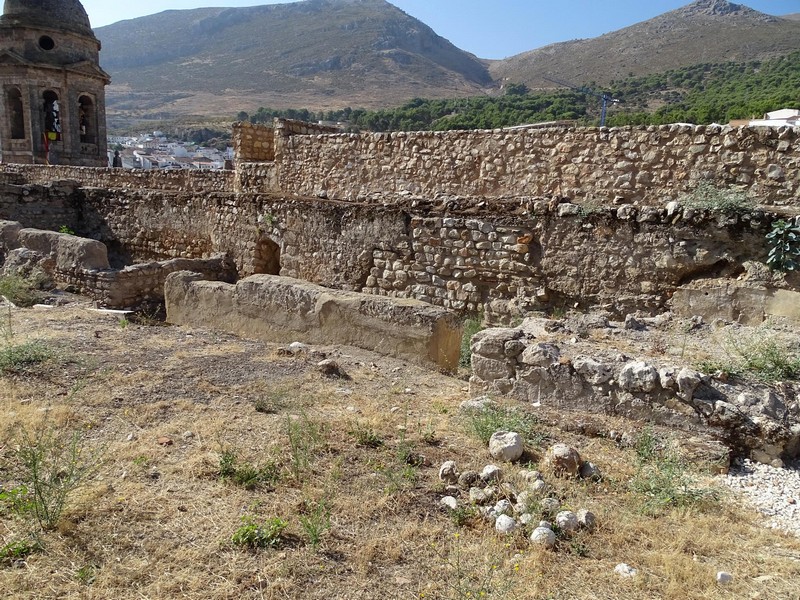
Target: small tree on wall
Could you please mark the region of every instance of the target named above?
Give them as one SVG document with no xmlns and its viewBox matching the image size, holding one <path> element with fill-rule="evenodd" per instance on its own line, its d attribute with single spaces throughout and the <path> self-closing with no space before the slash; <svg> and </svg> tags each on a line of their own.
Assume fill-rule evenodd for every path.
<svg viewBox="0 0 800 600">
<path fill-rule="evenodd" d="M 772 269 L 786 272 L 800 270 L 800 219 L 796 218 L 792 220 L 780 220 L 773 222 L 771 230 L 766 237 L 769 247 L 767 263 Z"/>
</svg>

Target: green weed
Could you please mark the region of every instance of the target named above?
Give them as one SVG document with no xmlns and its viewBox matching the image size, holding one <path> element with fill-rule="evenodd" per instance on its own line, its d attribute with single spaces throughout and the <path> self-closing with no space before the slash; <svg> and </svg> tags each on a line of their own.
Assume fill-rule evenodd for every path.
<svg viewBox="0 0 800 600">
<path fill-rule="evenodd" d="M 259 523 L 253 516 L 242 516 L 241 523 L 230 539 L 234 545 L 246 547 L 253 549 L 278 547 L 282 540 L 282 534 L 289 523 L 277 517 L 271 518 Z"/>
<path fill-rule="evenodd" d="M 280 478 L 280 469 L 277 463 L 269 460 L 265 465 L 258 466 L 246 461 L 240 461 L 235 452 L 229 449 L 224 449 L 220 455 L 219 466 L 219 478 L 230 481 L 248 490 L 253 490 L 263 486 L 274 485 Z"/>
<path fill-rule="evenodd" d="M 463 331 L 461 343 L 461 349 L 459 363 L 459 367 L 467 369 L 471 367 L 471 340 L 474 335 L 484 329 L 482 322 L 482 315 L 479 314 L 476 318 L 469 318 L 464 321 L 463 326 Z"/>
<path fill-rule="evenodd" d="M 681 197 L 680 201 L 688 208 L 721 212 L 727 214 L 743 213 L 752 210 L 754 203 L 743 190 L 731 188 L 719 188 L 709 181 L 701 181 L 693 191 Z"/>
<path fill-rule="evenodd" d="M 36 289 L 37 283 L 16 275 L 0 276 L 0 294 L 15 305 L 19 307 L 29 307 L 39 303 L 44 299 L 44 295 Z"/>
<path fill-rule="evenodd" d="M 18 561 L 23 560 L 32 554 L 42 551 L 42 546 L 38 541 L 26 539 L 12 541 L 0 547 L 0 564 L 10 565 Z"/>
<path fill-rule="evenodd" d="M 500 431 L 513 431 L 519 433 L 527 443 L 536 446 L 540 445 L 547 438 L 538 428 L 539 423 L 535 415 L 521 410 L 516 410 L 500 407 L 491 407 L 480 410 L 472 410 L 467 413 L 467 430 L 487 445 L 493 433 Z"/>
<path fill-rule="evenodd" d="M 324 499 L 318 502 L 306 503 L 309 512 L 299 518 L 302 529 L 306 534 L 312 547 L 316 549 L 318 547 L 325 532 L 331 528 L 331 511 L 327 501 Z"/>
</svg>

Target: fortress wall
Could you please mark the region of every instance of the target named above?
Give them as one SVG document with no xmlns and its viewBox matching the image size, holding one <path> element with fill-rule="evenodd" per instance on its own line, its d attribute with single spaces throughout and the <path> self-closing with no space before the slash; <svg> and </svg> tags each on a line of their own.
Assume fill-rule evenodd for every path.
<svg viewBox="0 0 800 600">
<path fill-rule="evenodd" d="M 189 170 L 141 170 L 61 166 L 4 164 L 0 173 L 0 183 L 5 182 L 19 184 L 21 180 L 28 184 L 48 185 L 55 181 L 71 181 L 82 188 L 95 188 L 133 190 L 146 189 L 194 192 L 199 193 L 232 191 L 235 177 L 233 171 Z"/>
<path fill-rule="evenodd" d="M 232 129 L 232 141 L 234 149 L 234 158 L 237 165 L 249 162 L 270 162 L 275 160 L 275 131 L 273 127 L 253 124 L 246 121 L 234 123 Z"/>
<path fill-rule="evenodd" d="M 440 195 L 494 198 L 499 197 L 556 196 L 580 203 L 610 204 L 615 200 L 661 207 L 697 185 L 698 180 L 709 179 L 719 186 L 740 186 L 749 191 L 761 204 L 800 204 L 800 130 L 719 126 L 672 125 L 614 129 L 578 128 L 520 129 L 509 130 L 317 135 L 296 135 L 284 140 L 279 162 L 279 188 L 285 193 L 345 200 L 388 199 L 411 195 L 433 198 Z"/>
<path fill-rule="evenodd" d="M 61 211 L 64 217 L 52 223 L 71 222 L 77 234 L 103 241 L 108 246 L 112 267 L 173 259 L 208 259 L 218 253 L 228 254 L 240 278 L 254 274 L 279 274 L 327 286 L 385 296 L 420 299 L 461 313 L 483 309 L 493 322 L 505 322 L 526 311 L 557 306 L 601 307 L 621 315 L 638 309 L 654 313 L 666 306 L 677 288 L 696 279 L 742 275 L 748 261 L 765 261 L 767 248 L 764 238 L 773 217 L 759 211 L 728 216 L 686 209 L 674 211 L 628 205 L 600 210 L 545 202 L 461 201 L 444 210 L 435 204 L 415 201 L 383 205 L 289 198 L 272 194 L 193 193 L 146 190 L 77 189 L 69 196 L 56 184 L 49 186 L 5 186 L 28 191 L 24 204 L 0 194 L 0 219 L 20 220 L 25 227 L 41 227 L 42 217 Z"/>
</svg>

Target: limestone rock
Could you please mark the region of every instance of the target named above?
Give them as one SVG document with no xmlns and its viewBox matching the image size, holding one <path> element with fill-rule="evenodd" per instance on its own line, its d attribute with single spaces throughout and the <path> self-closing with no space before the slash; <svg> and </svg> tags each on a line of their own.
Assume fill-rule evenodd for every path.
<svg viewBox="0 0 800 600">
<path fill-rule="evenodd" d="M 614 572 L 620 576 L 620 577 L 627 578 L 635 577 L 637 575 L 638 571 L 625 563 L 620 563 L 614 568 Z"/>
<path fill-rule="evenodd" d="M 543 367 L 547 367 L 557 363 L 560 356 L 560 351 L 558 347 L 552 344 L 540 343 L 532 345 L 525 349 L 520 358 L 520 362 L 526 365 Z"/>
<path fill-rule="evenodd" d="M 480 479 L 486 483 L 490 483 L 499 481 L 502 477 L 502 472 L 500 468 L 495 465 L 486 465 L 480 474 Z"/>
<path fill-rule="evenodd" d="M 579 526 L 579 523 L 577 515 L 571 511 L 561 511 L 556 516 L 556 524 L 563 532 L 571 533 L 577 530 Z"/>
<path fill-rule="evenodd" d="M 505 514 L 500 514 L 497 518 L 495 522 L 495 527 L 496 531 L 502 534 L 509 534 L 514 532 L 517 528 L 517 524 L 515 520 L 511 517 Z"/>
<path fill-rule="evenodd" d="M 530 537 L 531 542 L 544 547 L 551 550 L 555 545 L 556 539 L 555 533 L 551 529 L 543 527 L 537 527 L 532 533 Z"/>
<path fill-rule="evenodd" d="M 596 526 L 596 517 L 594 513 L 586 509 L 582 509 L 577 512 L 577 518 L 580 528 L 585 529 L 589 531 L 593 531 Z"/>
<path fill-rule="evenodd" d="M 515 432 L 498 431 L 493 434 L 489 441 L 489 452 L 493 458 L 507 462 L 513 462 L 519 459 L 522 455 L 524 451 L 524 445 L 522 436 Z"/>
<path fill-rule="evenodd" d="M 716 580 L 719 584 L 724 585 L 729 583 L 733 581 L 733 577 L 730 573 L 723 571 L 719 571 L 716 575 Z"/>
<path fill-rule="evenodd" d="M 324 376 L 329 378 L 344 379 L 349 380 L 350 378 L 348 374 L 344 371 L 337 362 L 331 359 L 326 359 L 319 362 L 317 366 L 318 371 Z"/>
<path fill-rule="evenodd" d="M 691 401 L 695 391 L 702 381 L 702 374 L 687 368 L 683 368 L 676 376 L 676 382 L 679 391 L 684 400 Z"/>
<path fill-rule="evenodd" d="M 439 470 L 439 479 L 448 484 L 453 484 L 458 483 L 459 477 L 456 464 L 454 461 L 447 461 L 442 464 Z"/>
<path fill-rule="evenodd" d="M 458 502 L 456 498 L 452 496 L 444 496 L 440 501 L 440 505 L 451 510 L 456 510 L 458 507 Z"/>
<path fill-rule="evenodd" d="M 659 382 L 659 377 L 658 373 L 654 367 L 642 361 L 635 361 L 627 364 L 623 367 L 619 375 L 618 380 L 621 388 L 629 392 L 642 392 L 647 393 L 655 390 Z"/>
<path fill-rule="evenodd" d="M 468 412 L 478 412 L 487 410 L 496 407 L 496 403 L 487 396 L 482 396 L 476 398 L 465 400 L 461 402 L 459 407 L 461 411 Z"/>
<path fill-rule="evenodd" d="M 580 469 L 579 474 L 581 478 L 597 482 L 602 479 L 602 474 L 599 468 L 592 462 L 587 461 L 582 463 Z"/>
<path fill-rule="evenodd" d="M 584 377 L 587 381 L 593 385 L 598 385 L 606 383 L 613 379 L 613 372 L 610 366 L 599 362 L 590 358 L 581 356 L 574 359 L 572 364 L 576 372 Z"/>
<path fill-rule="evenodd" d="M 468 470 L 463 472 L 459 475 L 458 482 L 459 487 L 463 489 L 467 489 L 471 487 L 480 481 L 480 474 L 473 470 Z"/>
<path fill-rule="evenodd" d="M 578 476 L 581 463 L 581 458 L 578 452 L 574 449 L 565 444 L 558 443 L 547 449 L 545 456 L 545 461 L 557 476 Z"/>
</svg>

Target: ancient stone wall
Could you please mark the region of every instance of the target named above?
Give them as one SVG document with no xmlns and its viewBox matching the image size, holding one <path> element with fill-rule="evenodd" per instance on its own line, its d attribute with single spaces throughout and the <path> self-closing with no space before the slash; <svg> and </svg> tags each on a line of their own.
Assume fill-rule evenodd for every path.
<svg viewBox="0 0 800 600">
<path fill-rule="evenodd" d="M 245 121 L 233 123 L 232 131 L 232 141 L 234 149 L 234 158 L 237 165 L 250 162 L 270 162 L 275 160 L 275 131 L 273 127 L 258 125 Z"/>
<path fill-rule="evenodd" d="M 0 173 L 0 182 L 48 185 L 55 181 L 70 181 L 83 188 L 99 188 L 111 190 L 138 190 L 143 189 L 173 191 L 183 191 L 199 193 L 233 191 L 235 175 L 233 171 L 163 170 L 141 170 L 63 166 L 28 165 L 4 164 Z"/>
<path fill-rule="evenodd" d="M 448 132 L 433 132 L 318 135 L 296 135 L 286 139 L 280 161 L 280 188 L 284 193 L 348 200 L 372 198 L 385 200 L 405 196 L 468 196 L 484 198 L 558 196 L 580 203 L 611 204 L 614 200 L 661 206 L 707 179 L 722 187 L 741 186 L 763 204 L 798 204 L 800 193 L 800 130 L 790 129 L 673 125 L 630 128 L 567 128 Z"/>
<path fill-rule="evenodd" d="M 160 261 L 176 258 L 208 258 L 220 252 L 231 257 L 239 275 L 280 274 L 332 287 L 394 297 L 419 299 L 460 312 L 484 310 L 492 322 L 503 322 L 532 310 L 558 306 L 601 307 L 621 315 L 638 309 L 656 313 L 667 305 L 675 289 L 696 279 L 743 275 L 747 261 L 764 261 L 767 249 L 764 238 L 772 218 L 761 211 L 731 215 L 676 208 L 667 209 L 627 206 L 589 211 L 574 204 L 463 201 L 451 206 L 446 217 L 435 203 L 382 205 L 288 198 L 272 194 L 194 193 L 140 190 L 75 189 L 69 186 L 5 186 L 15 194 L 0 194 L 0 217 L 20 221 L 26 226 L 55 229 L 66 224 L 80 235 L 100 240 L 108 246 L 111 265 L 118 268 L 143 261 Z"/>
</svg>

